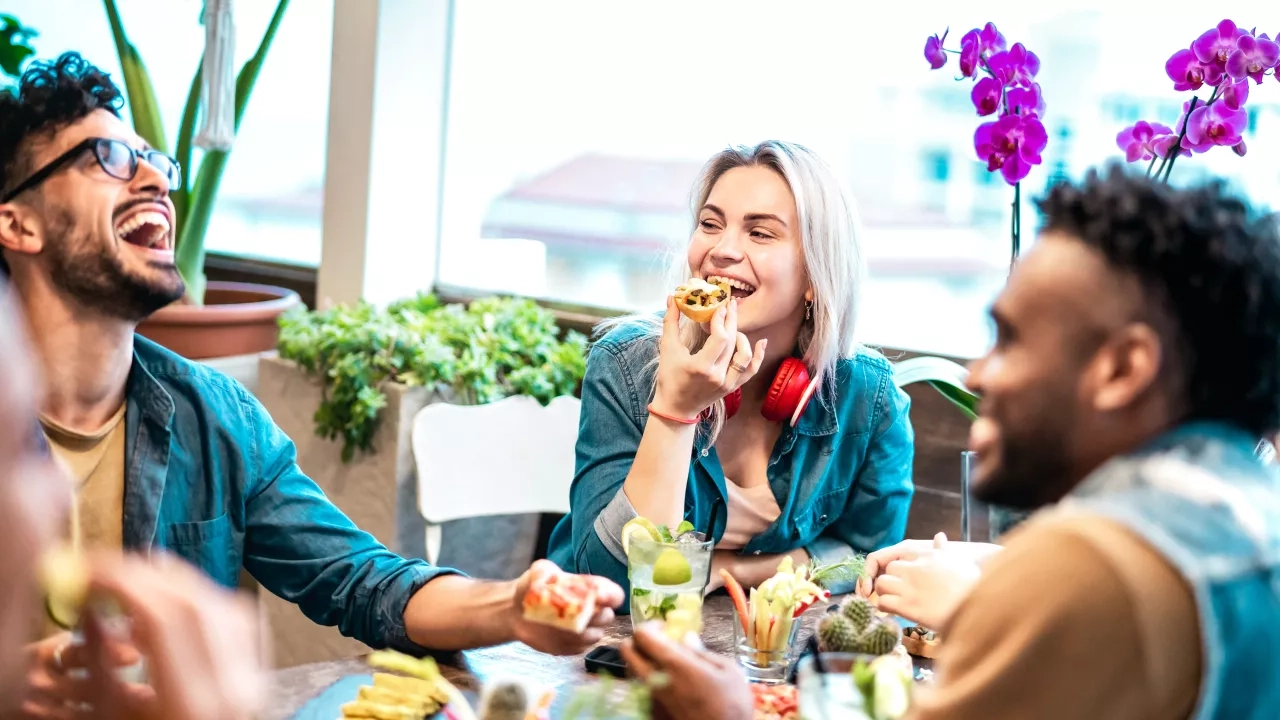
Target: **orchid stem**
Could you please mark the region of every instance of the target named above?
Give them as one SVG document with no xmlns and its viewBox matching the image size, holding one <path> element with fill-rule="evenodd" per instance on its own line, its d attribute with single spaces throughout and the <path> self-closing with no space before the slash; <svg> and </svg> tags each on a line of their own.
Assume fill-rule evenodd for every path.
<svg viewBox="0 0 1280 720">
<path fill-rule="evenodd" d="M 1176 142 L 1172 147 L 1165 164 L 1163 176 L 1161 179 L 1165 184 L 1168 184 L 1172 170 L 1181 149 L 1181 144 L 1186 135 L 1190 117 L 1196 108 L 1199 99 L 1194 95 L 1189 103 L 1188 110 L 1184 119 L 1182 127 Z M 1216 95 L 1216 89 L 1210 101 L 1210 103 Z"/>
<path fill-rule="evenodd" d="M 1155 164 L 1157 160 L 1164 159 L 1157 155 L 1153 155 L 1152 159 L 1148 166 L 1146 173 L 1146 177 L 1149 178 L 1152 176 L 1152 171 Z"/>
<path fill-rule="evenodd" d="M 1020 252 L 1020 182 L 1014 184 L 1015 191 L 1012 205 L 1011 228 L 1011 259 L 1010 272 L 1018 257 Z"/>
</svg>

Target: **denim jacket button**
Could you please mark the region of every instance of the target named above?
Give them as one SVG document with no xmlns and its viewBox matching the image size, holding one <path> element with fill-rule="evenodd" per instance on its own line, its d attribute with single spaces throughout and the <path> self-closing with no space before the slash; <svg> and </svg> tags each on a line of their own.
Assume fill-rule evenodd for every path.
<svg viewBox="0 0 1280 720">
<path fill-rule="evenodd" d="M 824 514 L 819 517 L 818 521 L 820 522 L 824 522 L 828 519 L 828 515 Z"/>
<path fill-rule="evenodd" d="M 760 555 L 761 554 L 761 550 L 757 550 L 752 554 L 756 555 Z"/>
<path fill-rule="evenodd" d="M 709 453 L 708 449 L 704 449 L 700 452 L 702 457 L 707 457 Z"/>
</svg>

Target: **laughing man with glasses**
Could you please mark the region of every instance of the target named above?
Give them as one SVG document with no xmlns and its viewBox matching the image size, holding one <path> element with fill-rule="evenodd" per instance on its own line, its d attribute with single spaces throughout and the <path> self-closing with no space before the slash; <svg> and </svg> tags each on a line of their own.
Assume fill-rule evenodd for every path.
<svg viewBox="0 0 1280 720">
<path fill-rule="evenodd" d="M 514 582 L 479 582 L 439 567 L 395 555 L 345 517 L 297 467 L 294 446 L 253 396 L 227 376 L 182 358 L 134 334 L 137 324 L 156 310 L 181 298 L 185 289 L 173 258 L 174 207 L 168 192 L 180 182 L 181 171 L 175 160 L 149 147 L 120 119 L 121 94 L 108 76 L 71 52 L 52 62 L 32 63 L 16 95 L 0 94 L 0 272 L 8 271 L 46 381 L 40 424 L 54 454 L 69 467 L 77 483 L 75 531 L 85 546 L 145 552 L 160 548 L 184 557 L 222 585 L 235 588 L 242 566 L 266 589 L 299 605 L 307 616 L 372 646 L 414 651 L 459 649 L 520 641 L 545 652 L 575 655 L 600 640 L 623 591 L 608 580 L 597 579 L 601 609 L 581 634 L 524 621 L 519 603 L 531 573 Z M 27 681 L 42 717 L 59 715 L 72 689 L 63 667 L 51 661 L 68 641 L 67 633 L 49 633 L 28 655 L 36 660 Z"/>
</svg>

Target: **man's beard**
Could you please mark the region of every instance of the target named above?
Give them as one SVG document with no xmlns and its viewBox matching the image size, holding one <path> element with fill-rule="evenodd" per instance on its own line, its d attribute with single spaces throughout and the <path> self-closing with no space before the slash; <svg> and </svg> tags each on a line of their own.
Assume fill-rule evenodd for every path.
<svg viewBox="0 0 1280 720">
<path fill-rule="evenodd" d="M 85 307 L 128 322 L 140 322 L 159 309 L 181 298 L 185 292 L 185 285 L 176 268 L 152 265 L 159 272 L 156 277 L 138 276 L 126 268 L 121 257 L 108 246 L 95 245 L 91 232 L 76 234 L 73 220 L 67 211 L 57 211 L 57 221 L 50 223 L 50 242 L 46 245 L 54 285 Z"/>
<path fill-rule="evenodd" d="M 974 486 L 973 491 L 975 497 L 985 503 L 1021 510 L 1033 510 L 1055 502 L 1062 498 L 1075 484 L 1072 458 L 1068 439 L 1072 423 L 1065 405 L 1059 405 L 1057 411 L 1049 411 L 1041 415 L 1042 423 L 1035 428 L 1019 423 L 1019 431 L 1012 435 L 1008 434 L 1007 425 L 1001 423 L 998 465 L 990 475 Z"/>
</svg>

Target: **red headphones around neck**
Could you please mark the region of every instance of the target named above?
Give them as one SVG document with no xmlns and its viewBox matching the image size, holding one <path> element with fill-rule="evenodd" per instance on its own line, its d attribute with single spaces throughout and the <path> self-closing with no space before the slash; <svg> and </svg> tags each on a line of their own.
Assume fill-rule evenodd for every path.
<svg viewBox="0 0 1280 720">
<path fill-rule="evenodd" d="M 812 381 L 803 360 L 793 357 L 787 357 L 782 362 L 770 386 L 761 410 L 761 415 L 772 422 L 780 422 L 789 419 L 790 426 L 794 427 L 814 393 L 817 385 L 816 379 Z M 741 388 L 724 397 L 726 418 L 733 417 L 739 409 L 741 402 Z"/>
</svg>

